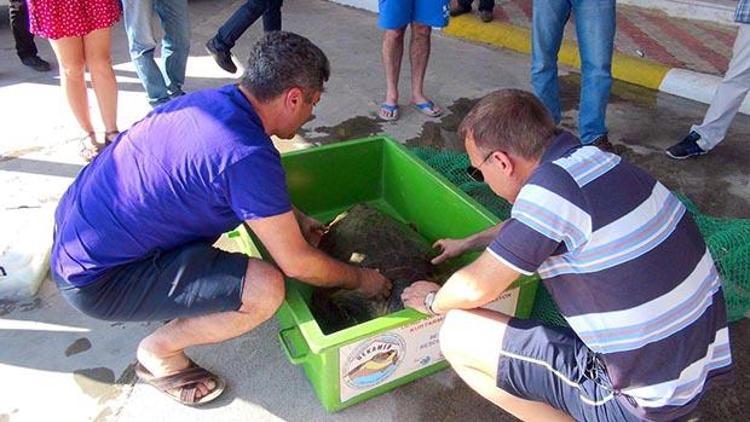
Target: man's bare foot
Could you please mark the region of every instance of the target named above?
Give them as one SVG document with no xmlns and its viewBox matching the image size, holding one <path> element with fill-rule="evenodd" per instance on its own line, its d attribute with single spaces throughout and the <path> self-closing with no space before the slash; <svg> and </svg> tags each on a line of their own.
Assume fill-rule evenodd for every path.
<svg viewBox="0 0 750 422">
<path fill-rule="evenodd" d="M 388 121 L 393 121 L 398 119 L 399 115 L 399 107 L 397 104 L 393 105 L 384 103 L 380 107 L 378 112 L 378 116 L 379 116 L 381 120 Z"/>
<path fill-rule="evenodd" d="M 442 108 L 437 105 L 423 95 L 412 95 L 412 104 L 417 110 L 426 115 L 430 117 L 437 117 L 442 116 L 443 112 Z"/>
</svg>

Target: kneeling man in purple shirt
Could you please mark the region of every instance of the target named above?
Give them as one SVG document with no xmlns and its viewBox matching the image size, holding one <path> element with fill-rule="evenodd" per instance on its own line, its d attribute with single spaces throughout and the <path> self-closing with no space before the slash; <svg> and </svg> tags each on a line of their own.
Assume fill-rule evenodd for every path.
<svg viewBox="0 0 750 422">
<path fill-rule="evenodd" d="M 94 318 L 119 321 L 169 321 L 139 343 L 137 372 L 140 378 L 186 405 L 203 404 L 217 398 L 226 387 L 223 379 L 192 362 L 184 352 L 188 347 L 225 341 L 249 332 L 274 314 L 285 298 L 284 275 L 312 285 L 356 289 L 369 296 L 387 295 L 392 284 L 375 270 L 355 267 L 332 259 L 315 247 L 321 225 L 291 205 L 280 157 L 269 136 L 289 138 L 310 118 L 331 73 L 326 55 L 307 38 L 281 31 L 267 34 L 252 48 L 246 72 L 239 84 L 190 93 L 160 106 L 119 136 L 117 140 L 81 172 L 61 200 L 57 210 L 51 272 L 63 296 L 73 307 Z M 274 258 L 275 265 L 240 254 L 224 252 L 212 246 L 220 235 L 245 221 Z"/>
</svg>

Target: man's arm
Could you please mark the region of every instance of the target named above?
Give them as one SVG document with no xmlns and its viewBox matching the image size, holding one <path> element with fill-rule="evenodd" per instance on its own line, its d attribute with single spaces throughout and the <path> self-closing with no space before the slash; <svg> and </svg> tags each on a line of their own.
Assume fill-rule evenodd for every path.
<svg viewBox="0 0 750 422">
<path fill-rule="evenodd" d="M 438 292 L 432 306 L 433 310 L 438 313 L 444 313 L 451 309 L 470 309 L 480 307 L 497 299 L 520 275 L 517 271 L 506 265 L 494 257 L 489 252 L 485 252 L 473 262 L 452 275 Z"/>
<path fill-rule="evenodd" d="M 435 242 L 433 246 L 435 248 L 440 249 L 441 253 L 432 260 L 432 264 L 437 265 L 448 259 L 459 256 L 468 251 L 480 251 L 485 249 L 498 234 L 504 223 L 499 223 L 480 232 L 462 239 L 441 239 Z"/>
<path fill-rule="evenodd" d="M 482 250 L 486 249 L 489 245 L 497 236 L 504 223 L 505 222 L 501 222 L 469 237 L 467 239 L 469 243 L 471 250 Z"/>
<path fill-rule="evenodd" d="M 317 247 L 324 234 L 325 226 L 315 219 L 307 215 L 295 206 L 293 208 L 295 217 L 300 227 L 303 236 L 311 246 Z"/>
<path fill-rule="evenodd" d="M 315 286 L 328 287 L 341 287 L 349 289 L 358 289 L 367 295 L 372 296 L 380 294 L 387 294 L 390 289 L 390 282 L 376 271 L 371 269 L 357 267 L 335 260 L 309 244 L 302 235 L 298 222 L 295 217 L 294 210 L 275 216 L 259 219 L 248 220 L 247 223 L 274 259 L 277 265 L 285 275 Z"/>
<path fill-rule="evenodd" d="M 494 257 L 488 252 L 484 252 L 480 257 L 470 264 L 453 274 L 442 286 L 431 282 L 421 281 L 413 284 L 405 290 L 402 296 L 405 305 L 424 313 L 428 313 L 424 306 L 424 300 L 426 295 L 431 292 L 438 291 L 432 304 L 432 310 L 436 313 L 443 314 L 453 309 L 473 309 L 484 305 L 493 301 L 517 279 L 520 274 Z"/>
</svg>

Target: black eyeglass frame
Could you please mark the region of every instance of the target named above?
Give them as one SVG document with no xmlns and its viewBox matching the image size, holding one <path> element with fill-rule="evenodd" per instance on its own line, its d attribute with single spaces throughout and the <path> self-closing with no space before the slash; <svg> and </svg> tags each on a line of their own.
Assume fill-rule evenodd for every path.
<svg viewBox="0 0 750 422">
<path fill-rule="evenodd" d="M 482 183 L 484 182 L 484 178 L 483 174 L 480 169 L 489 159 L 496 151 L 491 151 L 483 160 L 477 167 L 470 165 L 466 168 L 466 173 L 475 181 Z"/>
</svg>

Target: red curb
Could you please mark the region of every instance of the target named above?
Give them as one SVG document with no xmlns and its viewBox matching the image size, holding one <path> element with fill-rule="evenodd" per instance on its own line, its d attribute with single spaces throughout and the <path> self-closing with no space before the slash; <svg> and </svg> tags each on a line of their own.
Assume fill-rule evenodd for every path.
<svg viewBox="0 0 750 422">
<path fill-rule="evenodd" d="M 736 33 L 729 33 L 713 28 L 708 25 L 700 23 L 696 23 L 696 26 L 702 30 L 710 34 L 719 41 L 727 44 L 733 47 L 736 36 Z"/>
<path fill-rule="evenodd" d="M 631 39 L 637 43 L 639 47 L 643 49 L 646 56 L 650 58 L 672 67 L 684 67 L 684 64 L 667 50 L 660 44 L 634 24 L 633 24 L 625 13 L 619 15 L 617 23 L 618 29 L 622 29 Z"/>
<path fill-rule="evenodd" d="M 532 1 L 530 0 L 522 0 L 520 1 L 515 1 L 514 3 L 522 10 L 529 20 L 530 22 L 532 19 L 533 14 L 532 7 Z"/>
<path fill-rule="evenodd" d="M 725 57 L 707 48 L 698 40 L 689 33 L 681 28 L 673 24 L 668 19 L 663 19 L 648 15 L 643 16 L 662 30 L 668 35 L 678 40 L 686 47 L 691 50 L 704 60 L 718 72 L 727 68 L 729 60 Z"/>
<path fill-rule="evenodd" d="M 493 10 L 493 18 L 496 20 L 503 22 L 512 23 L 509 16 L 501 6 L 500 8 L 497 4 Z"/>
</svg>

